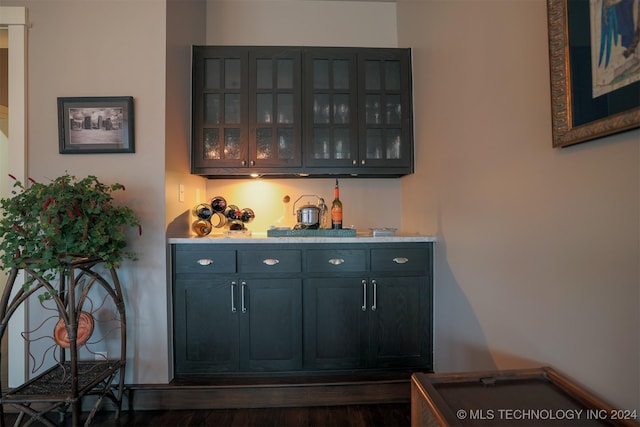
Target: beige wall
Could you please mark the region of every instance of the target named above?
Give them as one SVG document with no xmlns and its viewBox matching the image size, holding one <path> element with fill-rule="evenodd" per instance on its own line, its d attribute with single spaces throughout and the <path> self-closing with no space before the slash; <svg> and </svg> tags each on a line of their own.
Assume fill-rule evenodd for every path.
<svg viewBox="0 0 640 427">
<path fill-rule="evenodd" d="M 540 0 L 518 1 L 398 1 L 399 45 L 413 47 L 417 173 L 402 180 L 403 225 L 412 224 L 425 233 L 437 233 L 435 283 L 435 369 L 439 372 L 552 365 L 623 409 L 640 408 L 639 331 L 640 134 L 638 130 L 561 150 L 551 148 L 550 101 L 545 1 Z"/>
<path fill-rule="evenodd" d="M 5 1 L 3 5 L 27 6 L 31 27 L 28 32 L 28 175 L 40 182 L 67 172 L 79 176 L 96 175 L 104 182 L 120 182 L 126 186 L 126 191 L 117 195 L 118 200 L 131 206 L 142 219 L 143 235 L 139 238 L 136 230 L 130 230 L 131 249 L 139 254 L 139 260 L 125 262 L 119 272 L 127 303 L 129 354 L 126 381 L 131 382 L 165 382 L 167 378 L 166 298 L 165 179 L 165 9 L 165 2 L 132 1 L 128 2 L 44 1 Z M 134 96 L 136 154 L 64 155 L 58 154 L 57 98 L 70 96 Z"/>
</svg>

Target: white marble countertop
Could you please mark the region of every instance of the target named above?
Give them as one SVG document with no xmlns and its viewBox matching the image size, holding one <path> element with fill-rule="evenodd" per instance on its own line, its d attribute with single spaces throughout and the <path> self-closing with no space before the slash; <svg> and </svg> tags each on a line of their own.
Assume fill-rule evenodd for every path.
<svg viewBox="0 0 640 427">
<path fill-rule="evenodd" d="M 168 239 L 168 244 L 209 244 L 213 243 L 218 244 L 269 243 L 281 244 L 294 243 L 381 243 L 432 242 L 436 242 L 436 237 L 423 235 L 398 233 L 394 236 L 378 236 L 374 237 L 369 233 L 359 233 L 354 237 L 320 237 L 316 236 L 294 237 L 268 237 L 266 232 L 253 232 L 249 235 L 238 235 L 230 236 L 223 234 L 213 234 L 203 237 L 192 236 L 184 237 L 173 237 Z"/>
</svg>

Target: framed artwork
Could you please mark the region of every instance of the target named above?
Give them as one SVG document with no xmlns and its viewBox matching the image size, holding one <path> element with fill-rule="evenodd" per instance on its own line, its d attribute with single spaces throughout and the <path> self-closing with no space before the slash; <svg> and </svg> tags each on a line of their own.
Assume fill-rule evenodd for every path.
<svg viewBox="0 0 640 427">
<path fill-rule="evenodd" d="M 550 64 L 553 147 L 563 147 L 640 127 L 640 48 L 638 41 L 640 34 L 640 0 L 624 0 L 613 2 L 605 0 L 547 0 Z"/>
<path fill-rule="evenodd" d="M 63 154 L 125 153 L 134 153 L 134 120 L 133 97 L 60 97 L 58 103 L 59 152 Z"/>
</svg>

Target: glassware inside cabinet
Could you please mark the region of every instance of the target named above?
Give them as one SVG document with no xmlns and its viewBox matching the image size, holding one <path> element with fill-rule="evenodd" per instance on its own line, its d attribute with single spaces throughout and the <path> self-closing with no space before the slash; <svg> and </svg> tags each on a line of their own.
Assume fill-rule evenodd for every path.
<svg viewBox="0 0 640 427">
<path fill-rule="evenodd" d="M 256 131 L 256 158 L 259 160 L 269 159 L 273 157 L 272 148 L 272 128 L 258 128 Z"/>
<path fill-rule="evenodd" d="M 383 157 L 382 133 L 381 129 L 373 128 L 375 129 L 367 129 L 366 138 L 366 155 L 367 159 L 382 159 Z"/>
<path fill-rule="evenodd" d="M 293 94 L 289 93 L 282 93 L 277 95 L 277 124 L 288 124 L 293 123 L 294 106 L 293 105 Z"/>
<path fill-rule="evenodd" d="M 375 125 L 377 124 L 381 124 L 381 110 L 380 95 L 367 95 L 366 98 L 365 109 L 366 123 L 367 125 L 371 124 Z"/>
<path fill-rule="evenodd" d="M 389 129 L 386 134 L 386 159 L 401 159 L 401 129 Z"/>
<path fill-rule="evenodd" d="M 325 93 L 314 94 L 314 102 L 313 106 L 314 112 L 313 111 L 314 121 L 315 124 L 328 124 L 330 121 L 330 113 L 329 95 Z"/>
<path fill-rule="evenodd" d="M 349 98 L 349 94 L 335 94 L 334 97 L 334 123 L 339 124 L 346 124 L 350 123 Z"/>
<path fill-rule="evenodd" d="M 278 128 L 278 158 L 283 159 L 290 160 L 294 158 L 294 146 L 293 129 L 289 128 Z"/>
<path fill-rule="evenodd" d="M 330 159 L 331 155 L 330 144 L 330 132 L 328 128 L 314 128 L 313 135 L 313 157 L 316 159 Z"/>
<path fill-rule="evenodd" d="M 386 124 L 397 125 L 401 123 L 401 116 L 402 112 L 401 109 L 401 97 L 398 93 L 397 95 L 387 95 L 386 110 Z"/>
<path fill-rule="evenodd" d="M 203 131 L 203 159 L 210 160 L 221 159 L 220 141 L 219 134 L 219 129 L 215 129 L 205 128 Z"/>
<path fill-rule="evenodd" d="M 269 94 L 258 94 L 256 97 L 256 122 L 260 124 L 271 124 L 273 115 L 272 106 L 272 96 L 269 92 Z"/>
<path fill-rule="evenodd" d="M 350 130 L 347 128 L 336 128 L 334 131 L 334 159 L 351 159 L 350 150 Z"/>
<path fill-rule="evenodd" d="M 240 159 L 242 151 L 241 149 L 240 132 L 240 128 L 228 128 L 224 130 L 225 139 L 224 146 L 224 159 Z"/>
</svg>

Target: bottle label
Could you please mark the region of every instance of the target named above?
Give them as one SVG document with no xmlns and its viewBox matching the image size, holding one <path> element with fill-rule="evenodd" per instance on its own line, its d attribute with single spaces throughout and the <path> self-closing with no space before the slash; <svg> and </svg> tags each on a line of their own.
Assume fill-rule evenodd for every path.
<svg viewBox="0 0 640 427">
<path fill-rule="evenodd" d="M 331 213 L 332 222 L 335 224 L 341 224 L 342 222 L 342 208 L 332 208 Z"/>
</svg>

